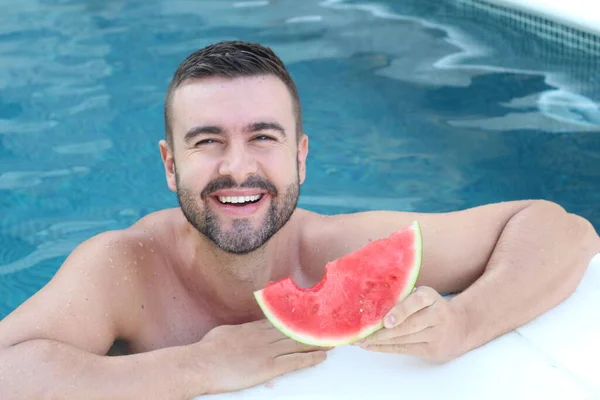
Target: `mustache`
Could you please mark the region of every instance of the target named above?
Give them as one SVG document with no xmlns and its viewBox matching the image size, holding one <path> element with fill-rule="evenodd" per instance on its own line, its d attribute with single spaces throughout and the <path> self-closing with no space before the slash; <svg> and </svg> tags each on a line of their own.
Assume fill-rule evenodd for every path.
<svg viewBox="0 0 600 400">
<path fill-rule="evenodd" d="M 252 188 L 265 190 L 269 192 L 274 196 L 277 196 L 278 192 L 275 186 L 265 178 L 257 176 L 251 176 L 239 185 L 230 177 L 221 177 L 209 182 L 201 192 L 201 198 L 205 199 L 213 193 L 219 190 L 239 188 Z"/>
</svg>

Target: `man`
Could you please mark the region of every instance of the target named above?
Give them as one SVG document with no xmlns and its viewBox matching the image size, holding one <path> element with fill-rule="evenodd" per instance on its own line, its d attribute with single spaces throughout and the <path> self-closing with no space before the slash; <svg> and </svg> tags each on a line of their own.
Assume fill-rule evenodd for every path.
<svg viewBox="0 0 600 400">
<path fill-rule="evenodd" d="M 282 335 L 265 320 L 251 293 L 272 281 L 289 275 L 301 285 L 312 285 L 321 278 L 325 263 L 419 220 L 424 241 L 423 262 L 417 290 L 388 313 L 384 328 L 358 344 L 368 351 L 403 353 L 438 363 L 453 359 L 536 317 L 572 294 L 593 255 L 600 250 L 600 239 L 589 222 L 547 201 L 520 201 L 489 205 L 446 214 L 424 214 L 397 212 L 370 212 L 348 215 L 322 216 L 296 207 L 300 186 L 305 178 L 308 138 L 302 131 L 299 95 L 283 64 L 272 51 L 257 44 L 223 41 L 192 54 L 180 65 L 168 89 L 165 104 L 166 140 L 159 142 L 169 188 L 177 194 L 181 208 L 153 212 L 128 229 L 103 233 L 84 242 L 70 255 L 51 282 L 0 323 L 0 399 L 66 398 L 71 399 L 186 399 L 197 395 L 237 390 L 258 384 L 281 374 L 324 361 L 327 350 L 300 344 Z M 127 355 L 115 357 L 106 356 L 115 342 L 124 343 Z M 449 301 L 440 296 L 439 292 L 462 292 Z"/>
</svg>

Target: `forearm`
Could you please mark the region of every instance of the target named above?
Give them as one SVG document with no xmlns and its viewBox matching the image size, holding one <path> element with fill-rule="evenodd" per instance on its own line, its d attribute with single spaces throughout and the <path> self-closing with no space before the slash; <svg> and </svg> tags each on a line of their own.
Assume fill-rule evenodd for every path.
<svg viewBox="0 0 600 400">
<path fill-rule="evenodd" d="M 504 228 L 483 275 L 469 288 L 454 298 L 452 302 L 464 310 L 466 326 L 465 352 L 481 345 L 505 333 L 518 327 L 555 306 L 569 296 L 577 286 L 593 255 L 600 251 L 600 240 L 590 223 L 579 217 L 567 213 L 558 206 L 547 202 L 537 202 L 516 214 Z"/>
<path fill-rule="evenodd" d="M 201 376 L 193 378 L 198 382 L 193 382 L 185 362 L 186 347 L 168 348 L 140 354 L 116 357 L 110 357 L 94 355 L 62 343 L 46 340 L 32 340 L 7 348 L 0 349 L 0 398 L 25 400 L 32 399 L 64 399 L 75 400 L 110 399 L 114 400 L 147 399 L 175 400 L 187 399 L 204 392 L 203 387 L 193 387 L 192 385 L 202 386 Z"/>
</svg>

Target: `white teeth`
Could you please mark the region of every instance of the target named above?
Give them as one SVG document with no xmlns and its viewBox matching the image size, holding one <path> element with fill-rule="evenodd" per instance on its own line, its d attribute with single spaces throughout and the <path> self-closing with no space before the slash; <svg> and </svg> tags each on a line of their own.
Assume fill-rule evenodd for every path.
<svg viewBox="0 0 600 400">
<path fill-rule="evenodd" d="M 262 195 L 255 195 L 253 196 L 218 196 L 219 201 L 223 203 L 243 203 L 247 202 L 256 201 L 260 199 Z"/>
</svg>

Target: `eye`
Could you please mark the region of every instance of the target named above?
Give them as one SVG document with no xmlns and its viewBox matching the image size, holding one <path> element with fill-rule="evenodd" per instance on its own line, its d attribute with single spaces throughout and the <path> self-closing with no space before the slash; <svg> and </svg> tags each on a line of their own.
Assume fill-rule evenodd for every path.
<svg viewBox="0 0 600 400">
<path fill-rule="evenodd" d="M 196 146 L 208 145 L 213 144 L 218 142 L 214 139 L 205 139 L 196 143 L 195 146 L 198 147 Z"/>
<path fill-rule="evenodd" d="M 277 140 L 273 137 L 268 135 L 261 134 L 261 135 L 256 136 L 255 135 L 254 140 L 261 141 L 266 141 L 273 140 L 271 141 Z"/>
</svg>

